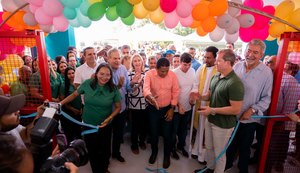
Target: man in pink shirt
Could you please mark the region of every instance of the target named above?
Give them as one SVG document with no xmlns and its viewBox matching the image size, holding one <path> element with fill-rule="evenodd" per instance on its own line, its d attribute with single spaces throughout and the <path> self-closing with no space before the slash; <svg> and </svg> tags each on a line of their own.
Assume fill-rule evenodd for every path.
<svg viewBox="0 0 300 173">
<path fill-rule="evenodd" d="M 146 73 L 145 77 L 144 86 L 143 85 L 144 90 L 143 92 L 144 96 L 149 103 L 148 108 L 147 106 L 148 111 L 150 132 L 151 138 L 151 145 L 152 153 L 149 159 L 150 165 L 155 163 L 158 151 L 158 140 L 160 129 L 162 127 L 162 133 L 164 140 L 164 153 L 163 168 L 168 168 L 170 165 L 170 156 L 172 143 L 172 121 L 175 107 L 177 106 L 179 93 L 179 86 L 177 78 L 174 72 L 170 71 L 169 72 L 170 64 L 169 60 L 165 58 L 162 58 L 157 61 L 156 68 L 151 70 Z"/>
</svg>

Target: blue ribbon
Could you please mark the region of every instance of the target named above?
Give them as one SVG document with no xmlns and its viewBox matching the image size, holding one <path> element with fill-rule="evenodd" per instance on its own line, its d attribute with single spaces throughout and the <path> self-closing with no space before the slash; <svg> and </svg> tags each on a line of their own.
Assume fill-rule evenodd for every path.
<svg viewBox="0 0 300 173">
<path fill-rule="evenodd" d="M 35 112 L 34 113 L 27 115 L 23 115 L 19 117 L 21 118 L 31 118 L 36 116 L 37 114 L 37 112 Z"/>
<path fill-rule="evenodd" d="M 150 172 L 155 172 L 168 173 L 165 169 L 161 168 L 157 169 L 151 169 L 146 167 L 145 169 Z"/>
</svg>

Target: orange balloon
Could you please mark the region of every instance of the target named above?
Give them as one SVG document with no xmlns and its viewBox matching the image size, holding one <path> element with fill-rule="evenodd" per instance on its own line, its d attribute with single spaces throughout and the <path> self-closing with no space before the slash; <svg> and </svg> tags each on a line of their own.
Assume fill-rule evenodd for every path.
<svg viewBox="0 0 300 173">
<path fill-rule="evenodd" d="M 270 25 L 269 30 L 269 35 L 276 38 L 279 37 L 280 37 L 281 34 L 285 32 L 286 28 L 285 24 L 278 22 L 274 22 Z"/>
<path fill-rule="evenodd" d="M 227 0 L 214 0 L 209 4 L 208 9 L 209 7 L 209 15 L 212 16 L 219 16 L 224 14 L 228 8 L 228 4 Z"/>
<path fill-rule="evenodd" d="M 211 32 L 215 29 L 216 25 L 216 19 L 213 17 L 211 16 L 206 19 L 202 21 L 202 27 L 205 32 Z"/>
<path fill-rule="evenodd" d="M 204 31 L 201 25 L 198 27 L 197 26 L 196 32 L 199 36 L 203 36 L 207 35 L 207 32 Z"/>
<path fill-rule="evenodd" d="M 202 1 L 196 5 L 192 10 L 192 16 L 194 19 L 199 21 L 202 20 L 206 19 L 209 15 L 209 11 L 208 7 L 210 3 L 209 1 Z"/>
<path fill-rule="evenodd" d="M 196 28 L 200 26 L 201 25 L 201 21 L 193 20 L 192 24 L 188 27 L 192 28 Z"/>
<path fill-rule="evenodd" d="M 134 5 L 133 10 L 133 14 L 136 18 L 141 19 L 145 18 L 148 14 L 149 13 L 148 10 L 145 9 L 142 2 L 141 3 Z"/>
<path fill-rule="evenodd" d="M 36 40 L 33 38 L 12 38 L 10 39 L 12 43 L 18 46 L 23 46 L 32 47 L 36 46 Z"/>
<path fill-rule="evenodd" d="M 151 22 L 152 22 L 156 24 L 158 24 L 162 22 L 164 18 L 164 14 L 160 8 L 160 7 L 156 9 L 156 10 L 152 12 L 151 11 L 149 15 Z"/>
</svg>

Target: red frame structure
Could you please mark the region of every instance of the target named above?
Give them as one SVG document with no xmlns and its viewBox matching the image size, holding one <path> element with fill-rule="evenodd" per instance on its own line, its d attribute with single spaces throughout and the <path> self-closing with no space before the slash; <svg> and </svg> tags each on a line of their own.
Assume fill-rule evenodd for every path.
<svg viewBox="0 0 300 173">
<path fill-rule="evenodd" d="M 274 115 L 276 114 L 276 110 L 278 99 L 281 83 L 284 66 L 288 52 L 288 48 L 290 40 L 291 41 L 300 41 L 300 32 L 289 32 L 281 35 L 277 56 L 276 67 L 274 73 L 274 78 L 272 94 L 272 99 L 269 110 L 269 115 Z M 263 145 L 261 149 L 261 155 L 257 171 L 259 173 L 264 173 L 265 169 L 268 152 L 270 142 L 274 123 L 277 121 L 286 121 L 290 119 L 286 118 L 272 118 L 267 120 L 265 127 L 265 131 Z"/>
<path fill-rule="evenodd" d="M 44 99 L 48 99 L 50 101 L 52 100 L 51 93 L 50 80 L 48 68 L 48 64 L 47 55 L 45 47 L 45 43 L 44 32 L 40 31 L 36 31 L 29 30 L 25 31 L 21 31 L 19 32 L 13 31 L 0 31 L 0 38 L 31 38 L 35 39 L 36 43 L 37 53 L 39 62 L 39 66 L 41 79 L 41 85 L 43 89 L 43 93 Z M 21 110 L 22 115 L 23 114 L 29 114 L 35 112 L 36 112 L 36 108 L 30 107 L 26 108 L 26 107 Z"/>
</svg>

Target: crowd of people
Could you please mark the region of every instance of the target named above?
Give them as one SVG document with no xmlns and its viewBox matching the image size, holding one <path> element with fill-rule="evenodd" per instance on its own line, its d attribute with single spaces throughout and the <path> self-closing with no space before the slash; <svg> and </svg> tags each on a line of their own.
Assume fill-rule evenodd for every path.
<svg viewBox="0 0 300 173">
<path fill-rule="evenodd" d="M 147 148 L 147 141 L 151 146 L 151 154 L 148 160 L 149 164 L 154 164 L 157 160 L 159 135 L 163 137 L 163 168 L 167 169 L 171 164 L 171 157 L 179 161 L 178 151 L 184 158 L 189 156 L 186 141 L 189 125 L 192 126 L 191 152 L 192 157 L 207 168 L 206 172 L 221 173 L 231 168 L 238 153 L 238 168 L 241 173 L 248 173 L 248 164 L 257 162 L 260 151 L 264 126 L 264 120 L 259 118 L 252 119 L 252 115 L 265 115 L 270 105 L 273 82 L 273 73 L 276 61 L 276 56 L 268 57 L 262 63 L 266 46 L 263 41 L 254 39 L 247 44 L 243 60 L 233 51 L 234 47 L 233 43 L 228 43 L 225 49 L 220 50 L 214 46 L 208 46 L 204 51 L 201 64 L 196 57 L 196 49 L 191 47 L 184 53 L 179 53 L 174 45 L 170 45 L 165 52 L 152 55 L 132 50 L 127 44 L 117 48 L 107 46 L 98 52 L 92 47 L 86 47 L 82 52 L 82 57 L 78 58 L 76 48 L 70 47 L 67 51 L 66 56 L 57 56 L 54 60 L 48 58 L 48 67 L 52 97 L 52 101 L 61 104 L 64 111 L 76 120 L 99 127 L 98 132 L 81 136 L 82 128 L 64 118 L 60 119 L 62 131 L 66 136 L 69 143 L 75 139 L 83 138 L 86 144 L 91 168 L 94 173 L 108 173 L 109 161 L 111 157 L 121 162 L 127 162 L 121 150 L 125 127 L 130 124 L 131 144 L 130 148 L 134 155 Z M 38 63 L 38 59 L 33 59 L 29 56 L 23 56 L 24 66 L 19 69 L 19 80 L 11 85 L 11 98 L 21 93 L 26 94 L 26 104 L 33 105 L 38 105 L 44 102 Z M 277 114 L 289 114 L 295 110 L 300 99 L 299 84 L 295 77 L 299 72 L 299 65 L 286 61 L 279 97 Z M 241 123 L 236 134 L 226 153 L 215 164 L 215 160 L 227 144 L 236 125 L 238 119 Z M 280 150 L 287 152 L 290 131 L 297 128 L 299 133 L 299 125 L 294 124 L 291 129 L 284 128 L 287 145 Z M 251 149 L 255 136 L 258 146 L 253 158 L 250 158 Z M 279 162 L 283 162 L 286 158 L 277 158 L 277 160 L 269 162 L 280 170 Z M 298 116 L 294 114 L 288 116 L 294 121 L 299 122 Z M 5 136 L 7 143 L 14 143 L 10 136 Z M 297 157 L 300 161 L 300 150 L 297 144 Z M 274 134 L 271 138 L 281 140 Z M 276 148 L 276 142 L 270 146 Z M 20 106 L 11 112 L 16 112 Z M 195 172 L 202 170 L 198 168 Z M 283 123 L 287 127 L 291 127 Z"/>
</svg>

